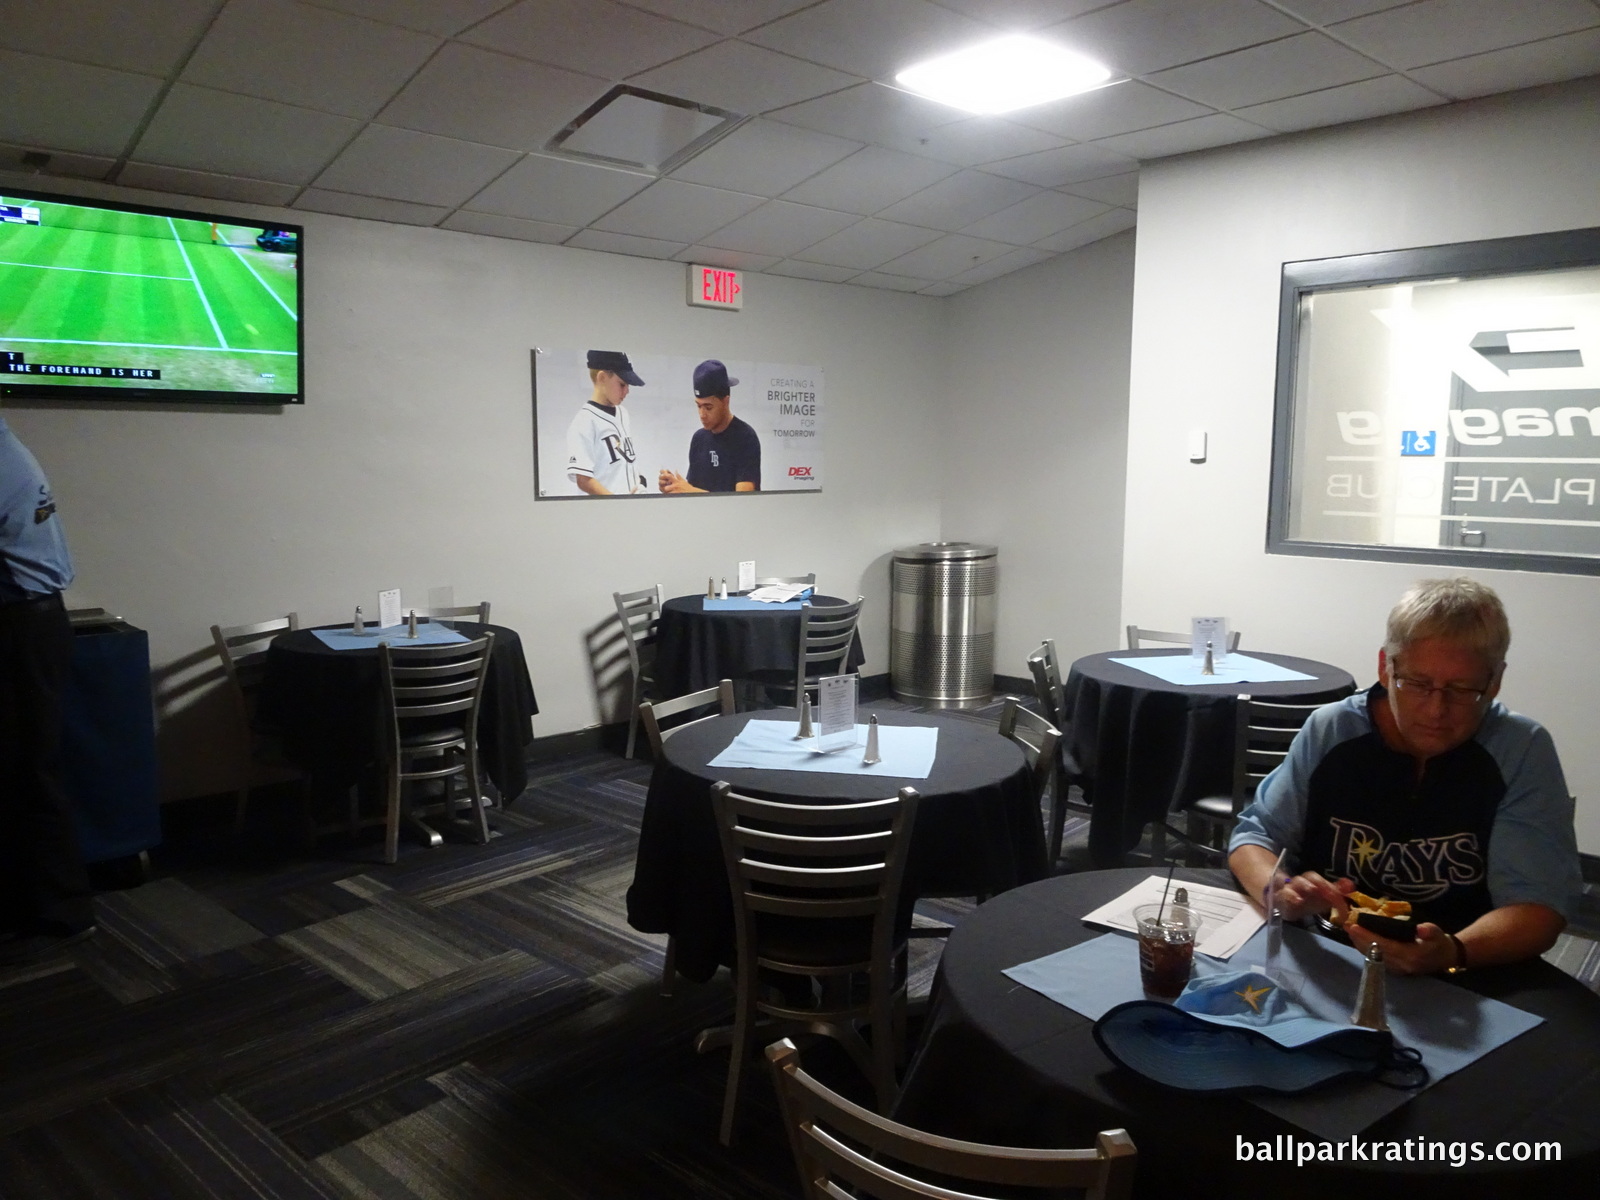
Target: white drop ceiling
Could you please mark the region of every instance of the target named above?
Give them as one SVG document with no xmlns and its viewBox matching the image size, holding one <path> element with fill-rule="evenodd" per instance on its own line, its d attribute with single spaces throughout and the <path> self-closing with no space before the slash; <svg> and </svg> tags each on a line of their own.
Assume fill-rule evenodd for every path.
<svg viewBox="0 0 1600 1200">
<path fill-rule="evenodd" d="M 37 171 L 36 187 L 61 191 L 76 177 L 226 201 L 267 204 L 943 297 L 1134 226 L 1140 161 L 1600 73 L 1600 0 L 50 0 L 0 0 L 0 169 Z M 1098 91 L 999 117 L 974 117 L 892 88 L 892 75 L 921 58 L 1022 29 L 1101 59 L 1123 80 Z M 619 83 L 743 115 L 727 134 L 662 175 L 589 163 L 547 148 L 560 130 Z"/>
</svg>

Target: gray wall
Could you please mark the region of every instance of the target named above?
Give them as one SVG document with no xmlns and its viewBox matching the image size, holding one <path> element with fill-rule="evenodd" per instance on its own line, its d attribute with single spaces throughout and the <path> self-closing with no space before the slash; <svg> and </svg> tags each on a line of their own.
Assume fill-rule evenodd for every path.
<svg viewBox="0 0 1600 1200">
<path fill-rule="evenodd" d="M 1065 661 L 1118 644 L 1124 491 L 1127 465 L 1127 388 L 1135 238 L 1131 231 L 950 297 L 946 344 L 948 405 L 939 473 L 944 485 L 943 528 L 946 538 L 993 543 L 1002 548 L 995 670 L 1004 675 L 1026 675 L 1025 658 L 1047 637 L 1054 638 Z"/>
<path fill-rule="evenodd" d="M 1180 629 L 1193 614 L 1227 614 L 1245 634 L 1245 646 L 1297 653 L 1345 665 L 1365 684 L 1374 678 L 1384 616 L 1398 594 L 1416 577 L 1440 572 L 1398 565 L 1268 555 L 1264 553 L 1280 264 L 1295 260 L 1600 225 L 1600 81 L 1588 80 L 1152 164 L 1142 174 L 1134 309 L 1122 606 L 1126 621 Z M 1600 744 L 1593 736 L 1594 714 L 1600 710 L 1600 580 L 1591 577 L 1476 570 L 1507 601 L 1515 636 L 1502 699 L 1547 724 L 1556 740 L 1578 808 L 1579 846 L 1600 853 Z M 1204 466 L 1187 462 L 1185 437 L 1194 426 L 1211 432 L 1211 458 Z"/>
<path fill-rule="evenodd" d="M 941 372 L 942 300 L 753 275 L 742 314 L 687 308 L 683 265 L 314 214 L 292 215 L 307 224 L 307 405 L 279 412 L 134 410 L 7 406 L 7 418 L 51 474 L 79 572 L 69 603 L 103 605 L 149 630 L 163 709 L 161 737 L 167 796 L 198 794 L 231 786 L 237 754 L 204 661 L 210 623 L 239 623 L 294 609 L 308 622 L 337 622 L 390 585 L 420 605 L 430 587 L 453 585 L 459 602 L 491 599 L 497 620 L 521 632 L 540 703 L 537 735 L 578 729 L 620 715 L 617 695 L 597 692 L 585 636 L 612 612 L 611 592 L 662 583 L 669 595 L 702 589 L 708 574 L 734 576 L 738 559 L 755 557 L 762 572 L 816 571 L 825 590 L 870 598 L 863 628 L 868 672 L 887 671 L 887 555 L 894 547 L 939 536 Z M 535 502 L 528 349 L 539 344 L 818 364 L 826 370 L 826 492 L 811 495 Z M 155 203 L 162 198 L 125 191 L 111 193 Z"/>
</svg>

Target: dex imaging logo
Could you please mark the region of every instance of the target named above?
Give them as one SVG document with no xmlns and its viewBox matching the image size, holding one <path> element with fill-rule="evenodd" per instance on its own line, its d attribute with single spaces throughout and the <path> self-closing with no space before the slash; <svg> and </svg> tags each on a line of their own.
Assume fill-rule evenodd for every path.
<svg viewBox="0 0 1600 1200">
<path fill-rule="evenodd" d="M 799 478 L 808 479 L 812 478 L 812 468 L 809 466 L 791 466 L 788 471 L 789 478 Z"/>
<path fill-rule="evenodd" d="M 1402 443 L 1401 456 L 1434 456 L 1436 452 L 1436 430 L 1414 431 L 1402 431 L 1401 437 Z"/>
</svg>

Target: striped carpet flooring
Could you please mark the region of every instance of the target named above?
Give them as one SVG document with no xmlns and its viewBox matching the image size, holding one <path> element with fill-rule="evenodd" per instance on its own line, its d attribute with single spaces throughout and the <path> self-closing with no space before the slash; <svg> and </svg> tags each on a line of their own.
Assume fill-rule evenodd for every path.
<svg viewBox="0 0 1600 1200">
<path fill-rule="evenodd" d="M 770 1089 L 753 1080 L 743 1093 L 740 1142 L 727 1152 L 715 1140 L 727 1057 L 693 1053 L 694 1032 L 727 1019 L 731 1005 L 726 976 L 658 995 L 664 939 L 630 930 L 623 911 L 649 767 L 604 753 L 534 767 L 532 791 L 493 819 L 499 836 L 488 846 L 403 847 L 400 863 L 384 866 L 362 849 L 305 857 L 284 837 L 291 811 L 261 804 L 242 846 L 222 834 L 225 807 L 168 809 L 168 837 L 150 883 L 99 897 L 100 936 L 66 954 L 0 975 L 0 1196 L 32 1200 L 248 1197 L 401 1200 L 792 1197 L 799 1194 Z M 1600 972 L 1600 942 L 1569 935 L 1549 957 L 1593 985 Z M 863 1090 L 848 1061 L 820 1045 L 807 1063 L 847 1093 Z M 926 992 L 942 942 L 918 938 L 912 991 Z M 957 920 L 965 905 L 947 900 L 918 906 L 920 919 Z"/>
</svg>

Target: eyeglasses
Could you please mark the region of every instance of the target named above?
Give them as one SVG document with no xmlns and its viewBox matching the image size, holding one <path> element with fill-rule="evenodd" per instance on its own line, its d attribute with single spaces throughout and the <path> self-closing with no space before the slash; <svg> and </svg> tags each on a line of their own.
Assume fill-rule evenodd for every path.
<svg viewBox="0 0 1600 1200">
<path fill-rule="evenodd" d="M 1440 696 L 1446 705 L 1453 708 L 1469 708 L 1480 703 L 1488 690 L 1450 685 L 1435 686 L 1419 679 L 1401 675 L 1392 669 L 1391 676 L 1395 689 L 1417 702 L 1424 702 Z"/>
</svg>

